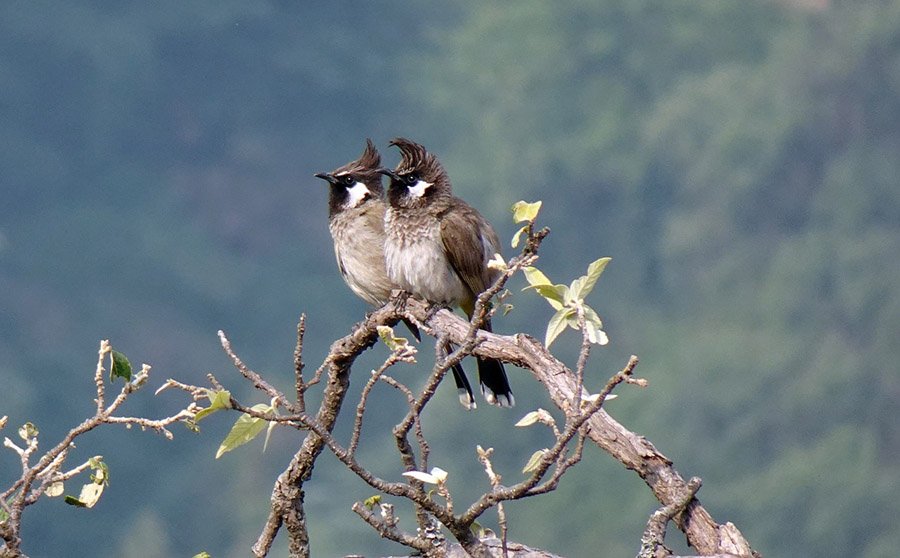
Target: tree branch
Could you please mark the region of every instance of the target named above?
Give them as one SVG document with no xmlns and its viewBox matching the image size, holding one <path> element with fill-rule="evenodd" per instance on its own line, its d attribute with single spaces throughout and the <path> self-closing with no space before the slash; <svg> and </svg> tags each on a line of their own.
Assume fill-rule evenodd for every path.
<svg viewBox="0 0 900 558">
<path fill-rule="evenodd" d="M 377 325 L 394 325 L 401 318 L 394 310 L 372 314 L 348 335 L 332 343 L 328 355 L 307 387 L 318 381 L 322 373 L 327 369 L 327 382 L 319 408 L 312 422 L 317 428 L 311 428 L 298 451 L 276 481 L 271 497 L 271 509 L 263 530 L 252 548 L 253 555 L 259 557 L 266 556 L 281 526 L 286 526 L 289 539 L 289 552 L 292 557 L 309 556 L 309 541 L 303 505 L 303 483 L 311 477 L 316 459 L 326 445 L 325 438 L 333 429 L 349 387 L 349 374 L 353 363 L 358 356 L 377 341 Z"/>
<path fill-rule="evenodd" d="M 586 422 L 588 438 L 627 468 L 636 472 L 645 482 L 663 506 L 673 503 L 688 490 L 687 484 L 666 456 L 657 450 L 648 440 L 626 429 L 601 408 Z M 482 357 L 497 358 L 529 370 L 535 378 L 544 385 L 555 404 L 566 414 L 571 410 L 578 389 L 576 375 L 564 364 L 557 359 L 538 341 L 529 335 L 521 334 L 505 336 L 478 330 L 473 353 Z M 741 556 L 759 556 L 732 523 L 718 524 L 698 500 L 693 500 L 686 510 L 676 518 L 676 525 L 685 533 L 688 543 L 703 555 L 730 554 Z M 463 343 L 469 333 L 469 323 L 448 311 L 443 310 L 433 314 L 428 322 L 431 328 L 445 334 L 452 343 Z M 427 304 L 411 298 L 407 301 L 406 312 L 421 321 L 428 317 Z"/>
<path fill-rule="evenodd" d="M 20 532 L 22 516 L 25 509 L 36 502 L 52 484 L 69 479 L 87 470 L 91 465 L 85 463 L 65 472 L 61 470 L 76 439 L 88 432 L 104 424 L 121 424 L 154 430 L 170 440 L 174 435 L 167 428 L 175 423 L 189 421 L 193 416 L 193 411 L 186 409 L 166 418 L 158 419 L 118 416 L 114 415 L 130 395 L 145 385 L 151 368 L 146 364 L 124 385 L 111 403 L 106 404 L 106 372 L 104 361 L 114 351 L 108 340 L 102 340 L 100 344 L 94 376 L 96 391 L 94 415 L 86 419 L 67 433 L 60 442 L 41 456 L 37 463 L 31 465 L 31 458 L 38 449 L 38 434 L 36 428 L 32 433 L 23 435 L 25 447 L 20 447 L 7 437 L 3 445 L 19 454 L 22 471 L 21 477 L 0 495 L 0 508 L 9 516 L 0 523 L 0 557 L 22 557 Z M 5 426 L 5 418 L 0 426 Z"/>
</svg>

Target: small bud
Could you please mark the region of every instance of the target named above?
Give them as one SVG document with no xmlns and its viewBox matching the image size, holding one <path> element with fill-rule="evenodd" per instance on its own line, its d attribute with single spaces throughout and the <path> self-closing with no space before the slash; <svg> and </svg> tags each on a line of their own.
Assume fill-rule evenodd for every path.
<svg viewBox="0 0 900 558">
<path fill-rule="evenodd" d="M 527 474 L 537 469 L 543 457 L 550 449 L 544 448 L 545 449 L 538 450 L 534 452 L 522 470 L 522 474 Z"/>
<path fill-rule="evenodd" d="M 555 421 L 552 416 L 545 410 L 541 408 L 528 413 L 514 425 L 518 427 L 523 427 L 530 426 L 538 422 L 549 425 L 555 424 Z"/>
</svg>

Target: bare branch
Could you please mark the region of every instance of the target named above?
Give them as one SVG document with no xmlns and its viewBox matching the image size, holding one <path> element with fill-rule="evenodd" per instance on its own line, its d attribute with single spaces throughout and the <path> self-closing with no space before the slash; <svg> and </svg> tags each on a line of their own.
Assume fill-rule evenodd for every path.
<svg viewBox="0 0 900 558">
<path fill-rule="evenodd" d="M 498 490 L 502 487 L 501 483 L 502 477 L 494 471 L 490 458 L 493 452 L 493 448 L 489 448 L 485 451 L 480 445 L 476 447 L 476 452 L 479 460 L 482 464 L 489 479 L 491 485 L 494 490 Z M 504 557 L 508 556 L 507 525 L 506 517 L 502 502 L 497 503 L 498 518 L 498 522 L 501 532 L 500 538 L 502 547 L 502 552 Z"/>
<path fill-rule="evenodd" d="M 671 503 L 660 508 L 653 513 L 648 521 L 647 526 L 641 539 L 641 548 L 636 558 L 660 558 L 671 555 L 671 551 L 664 546 L 666 527 L 670 520 L 676 515 L 683 512 L 703 483 L 699 477 L 692 477 L 686 487 L 686 491 Z"/>
<path fill-rule="evenodd" d="M 369 394 L 386 370 L 400 360 L 396 352 L 392 352 L 381 366 L 377 370 L 373 370 L 371 376 L 364 386 L 357 406 L 353 429 L 351 435 L 351 439 L 348 448 L 348 454 L 354 455 L 358 446 L 361 433 L 362 425 L 365 409 Z"/>
<path fill-rule="evenodd" d="M 128 382 L 123 386 L 111 404 L 106 405 L 106 385 L 104 359 L 113 351 L 108 340 L 101 340 L 94 376 L 96 409 L 95 414 L 70 430 L 59 443 L 42 455 L 36 464 L 31 465 L 31 458 L 38 448 L 38 435 L 28 437 L 24 449 L 6 438 L 3 445 L 19 454 L 22 470 L 22 476 L 0 495 L 3 510 L 9 516 L 3 523 L 2 535 L 3 545 L 0 550 L 4 556 L 24 556 L 20 551 L 21 539 L 19 535 L 22 515 L 26 507 L 35 503 L 51 484 L 71 478 L 89 468 L 89 464 L 82 464 L 64 473 L 60 471 L 76 439 L 103 424 L 123 424 L 127 427 L 138 426 L 144 429 L 150 428 L 171 438 L 173 434 L 166 428 L 171 424 L 189 419 L 194 415 L 186 409 L 170 417 L 155 420 L 141 417 L 124 417 L 112 415 L 130 395 L 145 385 L 149 375 L 150 367 L 146 365 Z"/>
<path fill-rule="evenodd" d="M 302 346 L 303 322 L 298 327 L 298 344 L 294 354 L 299 403 L 305 390 L 328 374 L 323 402 L 314 418 L 301 411 L 284 416 L 258 412 L 232 401 L 235 409 L 260 418 L 287 423 L 310 430 L 302 446 L 274 487 L 270 516 L 253 550 L 255 556 L 265 556 L 282 524 L 288 527 L 290 556 L 307 556 L 309 551 L 303 506 L 303 484 L 311 474 L 316 458 L 326 446 L 354 474 L 381 493 L 409 499 L 414 505 L 420 529 L 417 537 L 401 531 L 390 507 L 382 507 L 382 519 L 358 503 L 353 509 L 382 535 L 426 554 L 437 552 L 436 541 L 444 544 L 434 520 L 444 525 L 459 542 L 464 551 L 473 556 L 489 556 L 493 551 L 469 529 L 478 516 L 497 505 L 502 535 L 500 551 L 507 555 L 506 525 L 502 502 L 554 491 L 565 472 L 580 461 L 588 438 L 642 477 L 666 509 L 675 504 L 680 511 L 671 515 L 687 536 L 688 542 L 703 553 L 731 553 L 750 557 L 754 552 L 733 525 L 718 526 L 701 506 L 669 460 L 643 438 L 625 429 L 602 409 L 607 396 L 621 383 L 645 386 L 647 381 L 631 377 L 638 360 L 634 357 L 608 381 L 599 393 L 588 397 L 584 388 L 587 363 L 591 348 L 583 311 L 578 315 L 583 337 L 575 372 L 553 357 L 542 344 L 527 335 L 501 336 L 479 329 L 494 311 L 490 303 L 512 275 L 535 261 L 537 249 L 548 229 L 534 232 L 529 224 L 527 249 L 511 260 L 493 286 L 478 297 L 472 319 L 467 322 L 447 311 L 434 311 L 426 303 L 404 296 L 373 312 L 347 336 L 332 345 L 331 350 L 309 383 L 302 383 L 300 354 Z M 478 452 L 492 485 L 490 490 L 456 517 L 451 496 L 442 482 L 437 482 L 437 492 L 446 504 L 440 505 L 425 492 L 421 481 L 414 479 L 402 483 L 386 482 L 361 465 L 355 458 L 369 395 L 378 379 L 404 392 L 411 409 L 393 431 L 405 471 L 424 470 L 429 450 L 418 419 L 447 371 L 468 355 L 498 359 L 526 368 L 545 386 L 554 402 L 567 417 L 563 430 L 551 424 L 557 441 L 541 456 L 528 478 L 511 487 L 503 487 L 490 462 L 490 450 Z M 330 433 L 347 392 L 349 370 L 356 357 L 375 342 L 377 326 L 394 324 L 401 318 L 406 318 L 437 338 L 435 366 L 418 397 L 384 372 L 400 359 L 395 351 L 366 383 L 361 394 L 348 448 L 342 447 Z M 280 393 L 243 365 L 220 332 L 224 348 L 244 377 L 275 399 Z M 409 433 L 414 427 L 419 446 L 421 470 L 409 440 Z M 443 349 L 449 342 L 458 347 L 448 354 Z"/>
<path fill-rule="evenodd" d="M 670 460 L 662 454 L 645 438 L 626 429 L 601 408 L 586 421 L 587 437 L 629 469 L 634 471 L 645 481 L 656 497 L 664 505 L 670 504 L 686 490 L 686 482 L 674 468 Z M 478 330 L 473 353 L 477 356 L 500 359 L 529 370 L 546 388 L 554 403 L 567 414 L 573 406 L 577 385 L 574 373 L 551 354 L 539 341 L 525 334 L 505 336 Z M 718 525 L 699 502 L 693 502 L 684 513 L 675 518 L 676 524 L 685 534 L 689 544 L 703 554 L 729 553 L 742 556 L 756 555 L 739 531 L 732 524 Z M 467 338 L 470 324 L 448 311 L 439 311 L 430 317 L 430 327 L 447 335 L 452 342 L 461 343 Z M 409 299 L 405 311 L 421 321 L 427 314 L 427 305 L 414 299 Z M 622 381 L 644 386 L 642 381 L 630 378 L 631 366 L 622 371 Z"/>
<path fill-rule="evenodd" d="M 98 352 L 98 359 L 94 379 L 96 390 L 96 399 L 95 399 L 97 414 L 101 413 L 105 404 L 105 385 L 104 380 L 105 370 L 103 364 L 104 359 L 112 350 L 108 340 L 102 340 Z"/>
<path fill-rule="evenodd" d="M 297 340 L 294 352 L 294 366 L 296 407 L 292 411 L 304 413 L 306 411 L 305 406 L 305 392 L 308 387 L 304 384 L 303 375 L 304 364 L 302 360 L 303 342 L 305 334 L 306 324 L 306 316 L 305 313 L 300 316 L 297 327 Z"/>
<path fill-rule="evenodd" d="M 352 510 L 377 531 L 382 537 L 399 543 L 428 555 L 433 549 L 428 540 L 423 538 L 414 536 L 404 532 L 397 528 L 397 520 L 393 513 L 392 507 L 388 504 L 381 504 L 383 519 L 379 518 L 362 504 L 358 502 L 353 504 Z"/>
<path fill-rule="evenodd" d="M 293 411 L 295 407 L 282 393 L 267 382 L 257 373 L 249 369 L 235 353 L 232 348 L 230 342 L 223 331 L 219 329 L 218 334 L 222 348 L 226 353 L 240 373 L 252 383 L 255 388 L 262 391 L 267 394 L 270 399 L 274 401 L 279 405 L 289 410 Z"/>
<path fill-rule="evenodd" d="M 326 358 L 306 387 L 317 383 L 327 368 L 328 378 L 320 407 L 311 423 L 316 425 L 316 429 L 311 428 L 299 450 L 276 481 L 271 498 L 271 509 L 263 530 L 252 548 L 253 556 L 267 556 L 276 535 L 283 524 L 287 527 L 290 556 L 309 556 L 309 542 L 303 506 L 303 484 L 311 475 L 316 459 L 327 444 L 321 435 L 329 435 L 334 426 L 348 389 L 350 369 L 357 356 L 377 341 L 376 326 L 398 320 L 387 312 L 378 317 L 370 317 L 348 335 L 334 342 Z"/>
<path fill-rule="evenodd" d="M 582 335 L 582 340 L 575 371 L 576 387 L 571 411 L 574 412 L 581 408 L 581 402 L 583 391 L 585 369 L 592 345 L 588 333 L 586 326 L 586 322 L 582 306 L 578 304 L 578 321 L 579 329 Z"/>
</svg>

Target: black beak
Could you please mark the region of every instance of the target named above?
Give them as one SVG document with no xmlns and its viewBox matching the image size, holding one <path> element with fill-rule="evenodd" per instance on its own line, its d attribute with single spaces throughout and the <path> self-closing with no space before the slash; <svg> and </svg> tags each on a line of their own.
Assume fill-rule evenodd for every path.
<svg viewBox="0 0 900 558">
<path fill-rule="evenodd" d="M 327 173 L 318 173 L 313 176 L 325 180 L 331 184 L 335 184 L 337 182 L 336 181 L 335 177 Z"/>
<path fill-rule="evenodd" d="M 400 176 L 392 170 L 385 168 L 380 168 L 376 170 L 379 173 L 387 176 L 394 180 L 398 181 L 402 180 Z"/>
</svg>

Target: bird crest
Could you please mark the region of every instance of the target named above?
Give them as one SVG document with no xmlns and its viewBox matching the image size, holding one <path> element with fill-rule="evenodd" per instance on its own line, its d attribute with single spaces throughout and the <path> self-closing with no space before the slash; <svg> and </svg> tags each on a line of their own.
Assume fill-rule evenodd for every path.
<svg viewBox="0 0 900 558">
<path fill-rule="evenodd" d="M 400 174 L 406 173 L 414 170 L 420 172 L 426 172 L 431 175 L 435 176 L 444 174 L 444 170 L 442 166 L 435 156 L 429 152 L 421 145 L 405 138 L 396 138 L 390 141 L 390 145 L 398 147 L 401 152 L 401 160 L 396 170 Z"/>
<path fill-rule="evenodd" d="M 343 174 L 375 174 L 380 167 L 380 155 L 371 139 L 366 138 L 366 146 L 361 156 L 356 160 L 348 163 L 336 169 L 333 173 L 336 177 Z"/>
<path fill-rule="evenodd" d="M 367 138 L 366 142 L 366 146 L 362 155 L 357 161 L 359 166 L 369 169 L 376 169 L 380 167 L 380 155 L 371 139 Z"/>
</svg>

